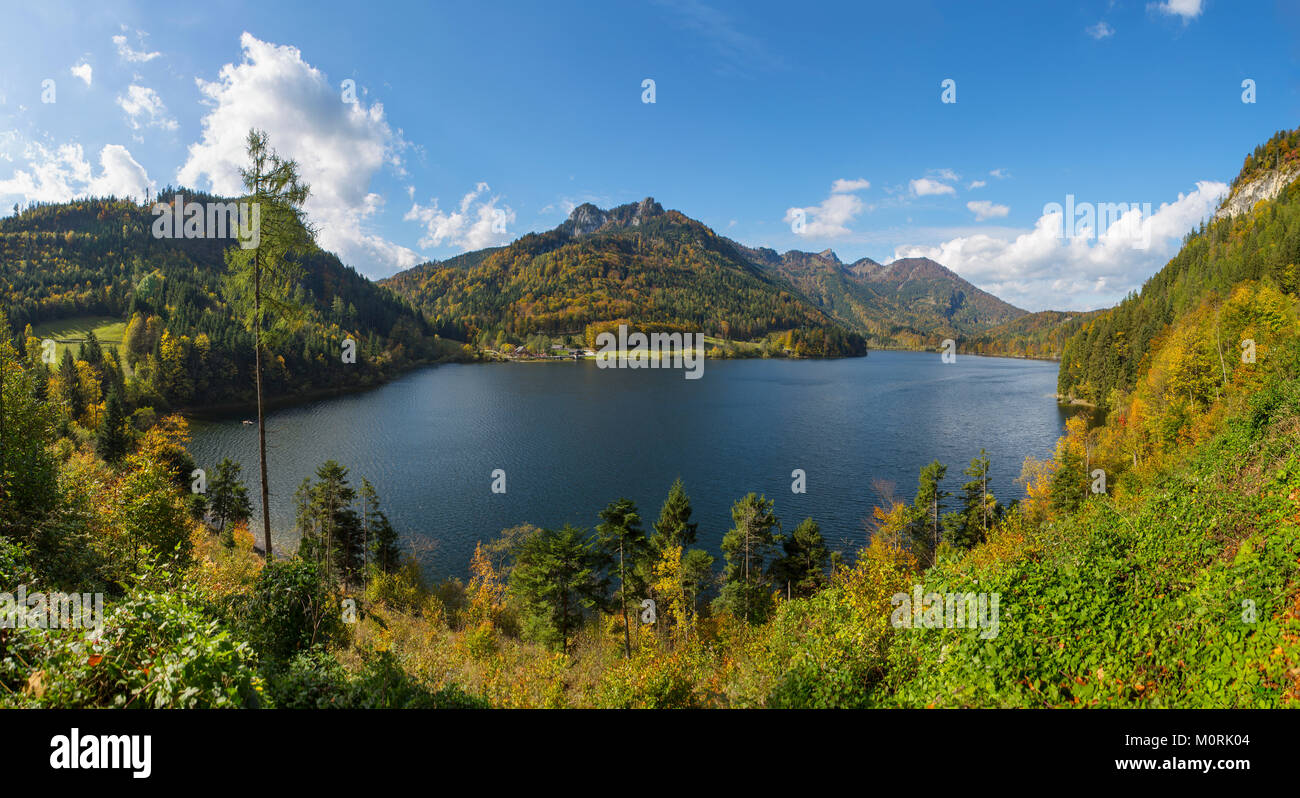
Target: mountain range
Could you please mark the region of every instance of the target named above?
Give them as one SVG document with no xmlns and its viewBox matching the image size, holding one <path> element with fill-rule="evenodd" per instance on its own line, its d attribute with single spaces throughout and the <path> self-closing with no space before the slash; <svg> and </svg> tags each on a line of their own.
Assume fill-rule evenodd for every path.
<svg viewBox="0 0 1300 798">
<path fill-rule="evenodd" d="M 720 235 L 702 223 L 649 198 L 604 210 L 590 203 L 579 205 L 554 230 L 529 234 L 508 245 L 465 253 L 447 260 L 426 262 L 379 282 L 424 309 L 436 325 L 462 325 L 464 335 L 481 343 L 536 334 L 574 334 L 588 325 L 620 319 L 643 324 L 666 324 L 697 328 L 723 339 L 751 340 L 793 328 L 817 328 L 861 335 L 871 348 L 931 348 L 952 337 L 963 348 L 1019 356 L 1056 357 L 1062 349 L 1057 327 L 1082 315 L 1050 311 L 1030 314 L 981 289 L 929 258 L 905 258 L 884 265 L 867 258 L 845 264 L 830 249 L 815 253 L 750 247 Z"/>
</svg>

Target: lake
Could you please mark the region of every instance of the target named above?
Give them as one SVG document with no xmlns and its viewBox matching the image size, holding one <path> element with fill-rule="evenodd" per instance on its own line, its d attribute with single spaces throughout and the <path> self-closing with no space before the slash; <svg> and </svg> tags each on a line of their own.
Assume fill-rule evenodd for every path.
<svg viewBox="0 0 1300 798">
<path fill-rule="evenodd" d="M 314 402 L 268 414 L 268 450 L 274 542 L 278 550 L 295 547 L 293 492 L 322 462 L 333 458 L 349 468 L 354 486 L 365 476 L 376 486 L 384 509 L 409 550 L 413 547 L 431 577 L 464 576 L 476 542 L 516 524 L 595 526 L 599 509 L 622 495 L 635 500 L 648 530 L 674 478 L 682 477 L 699 523 L 699 543 L 717 557 L 734 501 L 750 491 L 767 494 L 786 531 L 808 516 L 818 521 L 831 547 L 850 554 L 866 541 L 865 521 L 878 500 L 873 481 L 893 481 L 901 498 L 911 501 L 920 467 L 937 458 L 950 467 L 943 487 L 957 494 L 966 478 L 960 473 L 982 446 L 991 454 L 991 488 L 1004 502 L 1024 496 L 1016 481 L 1025 456 L 1049 456 L 1070 412 L 1055 401 L 1057 363 L 964 355 L 945 365 L 938 353 L 872 352 L 870 357 L 834 360 L 708 360 L 701 379 L 688 380 L 675 369 L 601 369 L 593 361 L 447 365 L 421 369 L 374 390 Z M 239 462 L 254 505 L 255 533 L 261 541 L 255 428 L 235 419 L 193 421 L 191 453 L 209 475 L 223 456 Z M 792 493 L 793 470 L 806 472 L 806 493 Z M 506 493 L 491 492 L 495 469 L 505 470 Z"/>
</svg>

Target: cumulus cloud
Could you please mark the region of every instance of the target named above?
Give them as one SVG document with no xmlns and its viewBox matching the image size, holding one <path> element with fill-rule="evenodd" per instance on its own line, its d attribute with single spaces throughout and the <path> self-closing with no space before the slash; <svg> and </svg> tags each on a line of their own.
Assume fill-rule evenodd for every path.
<svg viewBox="0 0 1300 798">
<path fill-rule="evenodd" d="M 831 190 L 832 193 L 846 193 L 853 192 L 870 188 L 870 181 L 860 178 L 855 180 L 847 179 L 838 179 L 833 182 Z"/>
<path fill-rule="evenodd" d="M 830 195 L 818 205 L 806 207 L 792 207 L 787 209 L 784 219 L 796 234 L 808 238 L 840 237 L 851 233 L 848 223 L 863 212 L 866 206 L 853 192 L 869 188 L 870 182 L 864 179 L 837 179 L 832 183 Z"/>
<path fill-rule="evenodd" d="M 111 144 L 105 146 L 100 153 L 101 175 L 90 182 L 88 193 L 97 196 L 109 195 L 142 199 L 147 190 L 151 191 L 154 186 L 143 166 L 135 160 L 127 149 L 123 145 Z"/>
<path fill-rule="evenodd" d="M 408 221 L 418 221 L 425 229 L 419 243 L 423 247 L 434 247 L 446 244 L 457 246 L 469 251 L 509 242 L 508 226 L 516 221 L 516 213 L 507 206 L 498 206 L 499 197 L 480 198 L 491 190 L 486 182 L 479 182 L 474 189 L 463 196 L 456 211 L 449 213 L 440 210 L 436 197 L 428 207 L 415 202 L 403 218 Z"/>
<path fill-rule="evenodd" d="M 1009 212 L 1009 207 L 1005 205 L 997 204 L 987 200 L 980 200 L 967 202 L 966 207 L 975 214 L 977 221 L 983 221 L 990 218 L 995 218 L 1006 217 Z"/>
<path fill-rule="evenodd" d="M 116 35 L 112 37 L 112 41 L 116 48 L 119 56 L 124 60 L 131 63 L 145 63 L 161 56 L 160 52 L 147 50 L 144 45 L 145 33 L 137 30 L 135 33 L 141 49 L 134 49 L 129 43 L 126 35 Z"/>
<path fill-rule="evenodd" d="M 1098 23 L 1085 29 L 1086 33 L 1094 39 L 1099 40 L 1112 36 L 1115 32 L 1109 24 L 1104 21 L 1099 21 Z"/>
<path fill-rule="evenodd" d="M 215 81 L 196 80 L 210 110 L 202 121 L 202 140 L 190 145 L 188 157 L 177 173 L 179 183 L 198 187 L 205 184 L 216 193 L 235 196 L 244 192 L 238 169 L 246 163 L 246 138 L 251 127 L 266 130 L 273 148 L 283 157 L 295 160 L 312 193 L 305 208 L 317 227 L 319 244 L 370 276 L 384 276 L 422 261 L 419 255 L 368 230 L 368 220 L 383 208 L 383 198 L 369 189 L 373 177 L 386 165 L 400 172 L 404 140 L 390 128 L 381 103 L 344 102 L 341 88 L 330 83 L 324 74 L 304 60 L 298 48 L 261 41 L 245 31 L 240 38 L 243 61 L 224 65 Z"/>
<path fill-rule="evenodd" d="M 1005 170 L 1001 168 L 990 170 L 989 175 L 998 179 L 1004 179 L 1010 176 Z"/>
<path fill-rule="evenodd" d="M 1165 0 L 1164 2 L 1156 3 L 1149 6 L 1154 8 L 1160 12 L 1168 15 L 1180 17 L 1184 22 L 1188 22 L 1200 15 L 1203 9 L 1202 0 Z"/>
<path fill-rule="evenodd" d="M 84 60 L 70 68 L 70 73 L 74 76 L 80 79 L 89 87 L 92 83 L 93 73 L 93 68 Z"/>
<path fill-rule="evenodd" d="M 947 195 L 955 194 L 955 189 L 950 185 L 928 178 L 918 178 L 910 181 L 910 186 L 912 193 L 916 196 Z"/>
<path fill-rule="evenodd" d="M 166 108 L 156 91 L 150 88 L 132 84 L 127 88 L 127 93 L 118 97 L 116 102 L 124 111 L 133 130 L 138 130 L 144 125 L 170 130 L 176 130 L 178 126 L 176 121 L 167 115 Z"/>
<path fill-rule="evenodd" d="M 1195 190 L 1146 214 L 1134 207 L 1096 231 L 1074 224 L 1071 236 L 1066 236 L 1064 214 L 1055 210 L 1044 212 L 1031 231 L 1015 235 L 998 236 L 980 233 L 958 237 L 935 246 L 898 247 L 895 257 L 928 257 L 947 266 L 975 284 L 1015 304 L 1031 309 L 1089 309 L 1113 304 L 1165 264 L 1179 248 L 1183 236 L 1212 212 L 1228 188 L 1223 182 L 1198 181 Z M 1076 221 L 1082 216 L 1076 207 Z"/>
<path fill-rule="evenodd" d="M 143 168 L 122 145 L 112 144 L 105 146 L 99 154 L 100 171 L 96 176 L 80 144 L 64 144 L 51 149 L 39 143 L 32 142 L 25 145 L 21 159 L 26 165 L 16 169 L 9 179 L 0 179 L 0 197 L 4 197 L 6 206 L 16 199 L 27 202 L 61 202 L 84 196 L 109 196 L 142 198 L 154 185 Z"/>
<path fill-rule="evenodd" d="M 987 184 L 987 182 L 983 180 L 975 180 L 968 184 L 968 189 L 975 189 L 985 187 Z"/>
</svg>

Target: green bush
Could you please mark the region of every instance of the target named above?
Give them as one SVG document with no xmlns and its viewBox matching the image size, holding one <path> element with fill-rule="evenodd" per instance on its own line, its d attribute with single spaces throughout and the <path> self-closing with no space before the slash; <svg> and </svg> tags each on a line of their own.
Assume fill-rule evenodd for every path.
<svg viewBox="0 0 1300 798">
<path fill-rule="evenodd" d="M 101 636 L 95 640 L 92 629 L 14 629 L 4 660 L 0 661 L 0 680 L 21 693 L 13 701 L 18 705 L 75 708 L 124 707 L 157 708 L 200 708 L 247 707 L 259 705 L 256 659 L 248 644 L 234 640 L 216 621 L 204 615 L 184 591 L 136 592 L 108 610 Z"/>
<path fill-rule="evenodd" d="M 263 657 L 271 663 L 285 663 L 301 652 L 342 642 L 347 637 L 339 597 L 333 586 L 322 574 L 317 563 L 297 558 L 268 563 L 259 576 L 241 625 L 244 633 Z"/>
</svg>

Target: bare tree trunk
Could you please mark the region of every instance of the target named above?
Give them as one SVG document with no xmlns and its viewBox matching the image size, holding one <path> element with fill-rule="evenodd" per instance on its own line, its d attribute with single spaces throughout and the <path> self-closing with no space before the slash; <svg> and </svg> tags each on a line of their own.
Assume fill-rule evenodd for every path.
<svg viewBox="0 0 1300 798">
<path fill-rule="evenodd" d="M 624 561 L 623 543 L 620 541 L 619 555 L 620 565 L 620 593 L 622 609 L 622 613 L 625 626 L 625 656 L 630 659 L 631 654 L 630 639 L 630 626 L 627 608 L 626 586 L 626 581 Z"/>
<path fill-rule="evenodd" d="M 254 312 L 255 328 L 255 376 L 259 438 L 259 455 L 261 499 L 263 520 L 265 557 L 269 563 L 273 554 L 269 506 L 269 491 L 266 452 L 266 435 L 263 396 L 261 351 L 262 347 L 261 333 L 262 323 L 260 312 L 261 296 L 261 274 L 259 256 L 254 253 L 255 271 L 255 284 L 254 288 L 255 306 Z"/>
</svg>

